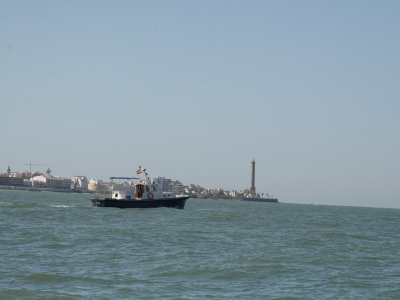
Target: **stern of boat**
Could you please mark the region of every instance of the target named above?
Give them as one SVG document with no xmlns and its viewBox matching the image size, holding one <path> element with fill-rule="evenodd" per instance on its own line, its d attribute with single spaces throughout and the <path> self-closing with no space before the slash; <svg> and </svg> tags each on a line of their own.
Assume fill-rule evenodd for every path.
<svg viewBox="0 0 400 300">
<path fill-rule="evenodd" d="M 93 206 L 98 207 L 104 207 L 105 205 L 105 199 L 97 198 L 93 198 L 91 199 Z"/>
</svg>

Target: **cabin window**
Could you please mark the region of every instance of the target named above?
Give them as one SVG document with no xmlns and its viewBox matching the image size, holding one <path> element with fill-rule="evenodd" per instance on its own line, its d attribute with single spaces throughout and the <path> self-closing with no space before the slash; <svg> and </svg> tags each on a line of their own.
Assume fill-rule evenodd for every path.
<svg viewBox="0 0 400 300">
<path fill-rule="evenodd" d="M 115 196 L 116 199 L 118 197 L 118 193 L 116 193 Z"/>
<path fill-rule="evenodd" d="M 150 187 L 146 186 L 146 192 L 149 192 L 149 188 Z"/>
</svg>

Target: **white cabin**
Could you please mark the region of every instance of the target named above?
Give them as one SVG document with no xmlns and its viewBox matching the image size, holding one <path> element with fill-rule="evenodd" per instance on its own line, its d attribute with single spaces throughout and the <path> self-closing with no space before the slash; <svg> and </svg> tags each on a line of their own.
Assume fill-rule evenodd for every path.
<svg viewBox="0 0 400 300">
<path fill-rule="evenodd" d="M 161 199 L 176 198 L 176 194 L 172 192 L 165 192 L 157 190 L 156 185 L 148 181 L 140 181 L 135 184 L 124 184 L 126 185 L 117 184 L 113 186 L 111 198 L 118 200 L 152 200 Z"/>
</svg>

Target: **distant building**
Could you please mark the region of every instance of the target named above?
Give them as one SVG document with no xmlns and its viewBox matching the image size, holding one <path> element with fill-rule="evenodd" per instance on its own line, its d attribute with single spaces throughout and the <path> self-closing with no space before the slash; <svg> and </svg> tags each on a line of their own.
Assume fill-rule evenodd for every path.
<svg viewBox="0 0 400 300">
<path fill-rule="evenodd" d="M 23 182 L 23 186 L 26 187 L 32 187 L 32 181 L 28 179 L 24 179 Z"/>
<path fill-rule="evenodd" d="M 79 189 L 85 191 L 89 190 L 88 189 L 88 186 L 89 184 L 86 176 L 82 176 L 78 175 L 79 176 L 74 176 L 72 179 L 72 185 L 73 185 L 75 189 Z"/>
<path fill-rule="evenodd" d="M 88 184 L 88 190 L 99 194 L 110 194 L 112 190 L 113 184 L 110 182 L 104 182 L 101 180 L 91 179 Z"/>
<path fill-rule="evenodd" d="M 6 174 L 0 174 L 0 185 L 8 185 L 8 175 Z"/>
<path fill-rule="evenodd" d="M 30 181 L 31 181 L 32 188 L 33 187 L 47 187 L 47 180 L 51 177 L 47 175 L 38 175 L 34 174 L 37 176 L 32 177 Z"/>
<path fill-rule="evenodd" d="M 158 190 L 167 191 L 169 192 L 180 193 L 184 191 L 185 187 L 181 182 L 176 180 L 174 181 L 170 180 L 172 179 L 167 179 L 164 177 L 153 178 L 153 183 L 156 185 Z"/>
<path fill-rule="evenodd" d="M 0 185 L 11 186 L 22 186 L 23 184 L 23 178 L 16 173 L 17 172 L 11 173 L 10 165 L 9 167 L 8 165 L 7 171 L 8 172 L 4 174 L 0 174 Z"/>
<path fill-rule="evenodd" d="M 70 189 L 71 187 L 72 180 L 70 179 L 58 177 L 54 177 L 47 179 L 46 184 L 47 182 L 47 187 L 54 188 L 66 189 Z"/>
<path fill-rule="evenodd" d="M 239 195 L 239 193 L 237 191 L 233 190 L 230 192 L 230 196 L 234 197 L 238 197 Z"/>
<path fill-rule="evenodd" d="M 153 179 L 154 184 L 158 186 L 156 187 L 160 190 L 168 190 L 172 183 L 171 179 L 167 179 L 164 177 L 158 177 Z"/>
<path fill-rule="evenodd" d="M 10 177 L 6 174 L 1 174 L 0 177 L 0 185 L 13 186 L 22 186 L 23 184 L 23 178 L 21 177 Z"/>
<path fill-rule="evenodd" d="M 23 177 L 23 173 L 21 172 L 10 172 L 9 175 L 9 177 Z"/>
<path fill-rule="evenodd" d="M 71 187 L 71 179 L 62 178 L 60 177 L 55 177 L 47 174 L 43 174 L 41 175 L 35 176 L 31 178 L 33 188 L 34 187 L 46 187 L 51 188 L 66 189 L 70 189 Z"/>
<path fill-rule="evenodd" d="M 96 191 L 96 187 L 100 185 L 102 181 L 100 180 L 91 179 L 88 184 L 88 190 L 91 191 Z"/>
<path fill-rule="evenodd" d="M 24 184 L 24 179 L 21 177 L 8 177 L 8 178 L 10 185 L 15 186 L 22 186 L 23 182 Z"/>
</svg>

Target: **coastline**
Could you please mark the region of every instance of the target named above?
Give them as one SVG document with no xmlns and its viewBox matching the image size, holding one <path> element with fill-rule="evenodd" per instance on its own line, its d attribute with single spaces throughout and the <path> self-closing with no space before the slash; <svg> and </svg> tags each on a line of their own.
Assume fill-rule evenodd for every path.
<svg viewBox="0 0 400 300">
<path fill-rule="evenodd" d="M 17 191 L 40 192 L 75 193 L 80 193 L 93 194 L 93 192 L 84 192 L 81 190 L 77 190 L 57 188 L 32 187 L 10 186 L 0 186 L 0 190 Z M 278 199 L 272 198 L 257 198 L 235 197 L 216 197 L 204 195 L 190 195 L 188 199 L 203 199 L 218 200 L 241 201 L 255 202 L 276 203 L 280 203 Z"/>
<path fill-rule="evenodd" d="M 189 197 L 189 199 L 201 199 L 220 200 L 239 201 L 257 202 L 276 203 L 280 203 L 277 198 L 255 198 L 237 197 L 227 197 L 229 196 L 223 197 L 217 197 L 202 195 L 196 195 L 194 198 L 191 194 Z"/>
<path fill-rule="evenodd" d="M 12 186 L 0 186 L 0 190 L 18 191 L 22 191 L 41 192 L 53 192 L 72 193 L 84 193 L 80 190 L 65 189 L 57 188 L 46 188 L 40 187 L 42 188 L 36 187 L 30 187 Z"/>
</svg>

